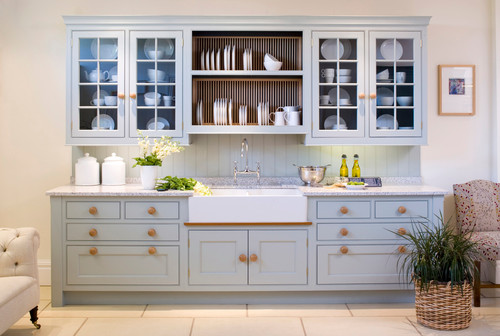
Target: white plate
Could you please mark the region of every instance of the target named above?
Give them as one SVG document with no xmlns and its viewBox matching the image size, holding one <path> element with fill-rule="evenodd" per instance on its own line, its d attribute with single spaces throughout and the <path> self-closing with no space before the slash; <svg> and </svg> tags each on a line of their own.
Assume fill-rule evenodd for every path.
<svg viewBox="0 0 500 336">
<path fill-rule="evenodd" d="M 116 59 L 118 54 L 118 47 L 117 40 L 115 39 L 106 39 L 102 38 L 101 40 L 100 51 L 99 59 Z M 91 53 L 94 58 L 97 59 L 98 57 L 97 39 L 94 39 L 91 44 Z"/>
<path fill-rule="evenodd" d="M 321 54 L 325 59 L 332 60 L 337 59 L 342 57 L 344 53 L 344 47 L 342 43 L 343 42 L 339 42 L 339 56 L 341 57 L 337 57 L 337 39 L 326 39 L 322 44 L 320 50 Z"/>
<path fill-rule="evenodd" d="M 230 99 L 229 102 L 228 113 L 229 121 L 229 125 L 232 125 L 232 99 Z"/>
<path fill-rule="evenodd" d="M 232 70 L 236 70 L 236 64 L 235 49 L 235 45 L 233 45 L 232 54 L 231 59 L 232 57 Z"/>
<path fill-rule="evenodd" d="M 329 97 L 329 103 L 333 105 L 337 105 L 337 90 L 336 88 L 332 88 L 328 93 Z M 349 99 L 350 101 L 350 96 L 348 92 L 345 89 L 341 88 L 340 89 L 340 98 L 343 99 Z"/>
<path fill-rule="evenodd" d="M 394 48 L 396 48 L 396 56 L 395 60 L 399 60 L 402 57 L 403 53 L 403 48 L 400 42 L 396 40 L 396 46 L 394 46 L 394 41 L 393 39 L 390 39 L 383 41 L 380 47 L 380 52 L 383 58 L 386 59 L 390 60 L 394 60 Z"/>
<path fill-rule="evenodd" d="M 157 130 L 166 130 L 170 128 L 170 126 L 169 122 L 165 118 L 159 117 L 157 119 Z M 147 122 L 147 129 L 150 130 L 155 130 L 155 119 L 153 118 Z"/>
<path fill-rule="evenodd" d="M 333 125 L 337 125 L 337 115 L 335 114 L 326 118 L 324 122 L 324 129 L 329 130 L 333 129 Z M 339 125 L 341 125 L 341 127 L 338 129 L 342 129 L 342 126 L 342 125 L 346 127 L 347 127 L 345 120 L 341 117 L 339 119 Z"/>
<path fill-rule="evenodd" d="M 169 59 L 174 53 L 174 45 L 171 39 L 158 39 L 158 51 L 163 51 L 165 56 L 164 57 L 165 59 Z M 151 59 L 148 52 L 153 51 L 155 51 L 155 39 L 147 39 L 144 45 L 144 52 L 147 58 Z"/>
<path fill-rule="evenodd" d="M 347 39 L 341 39 L 340 41 L 342 44 L 344 48 L 344 52 L 343 55 L 339 58 L 343 59 L 347 59 L 350 57 L 351 53 L 351 44 L 349 40 Z"/>
<path fill-rule="evenodd" d="M 261 103 L 259 103 L 257 108 L 258 124 L 259 126 L 262 125 L 262 114 Z"/>
<path fill-rule="evenodd" d="M 393 116 L 389 114 L 384 114 L 380 116 L 377 119 L 376 123 L 377 129 L 388 129 L 393 130 L 395 125 L 395 130 L 396 129 L 398 128 L 398 123 L 396 119 L 395 121 Z M 393 122 L 396 122 L 394 126 Z"/>
<path fill-rule="evenodd" d="M 377 82 L 380 83 L 391 83 L 394 81 L 391 79 L 377 79 Z"/>
<path fill-rule="evenodd" d="M 201 70 L 205 70 L 205 55 L 204 50 L 202 50 L 201 55 Z"/>
<path fill-rule="evenodd" d="M 220 49 L 218 49 L 216 56 L 216 70 L 221 70 L 220 65 Z"/>
<path fill-rule="evenodd" d="M 215 70 L 215 50 L 212 50 L 210 59 L 211 69 L 211 70 Z"/>
<path fill-rule="evenodd" d="M 342 183 L 345 185 L 346 189 L 351 190 L 359 190 L 366 189 L 364 188 L 368 185 L 367 184 L 361 185 L 349 185 L 346 183 Z"/>
<path fill-rule="evenodd" d="M 249 49 L 249 70 L 253 70 L 252 59 L 252 49 Z"/>
<path fill-rule="evenodd" d="M 103 128 L 106 129 L 114 130 L 115 126 L 114 119 L 110 116 L 105 114 L 101 114 L 98 116 L 94 117 L 91 123 L 92 128 L 97 127 Z M 99 123 L 100 125 L 98 126 L 98 117 L 100 122 Z"/>
<path fill-rule="evenodd" d="M 207 50 L 205 56 L 205 70 L 211 70 L 210 63 L 210 50 Z"/>
</svg>

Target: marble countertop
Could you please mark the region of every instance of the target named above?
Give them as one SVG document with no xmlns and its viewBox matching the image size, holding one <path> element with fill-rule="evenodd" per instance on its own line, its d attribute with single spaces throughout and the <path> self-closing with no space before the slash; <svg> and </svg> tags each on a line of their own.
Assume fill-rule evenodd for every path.
<svg viewBox="0 0 500 336">
<path fill-rule="evenodd" d="M 337 197 L 348 196 L 422 196 L 444 195 L 448 193 L 445 189 L 424 185 L 412 185 L 389 185 L 381 187 L 370 187 L 360 190 L 348 190 L 344 188 L 335 188 L 311 187 L 288 185 L 280 186 L 283 188 L 297 188 L 306 196 L 316 197 L 325 196 Z M 182 191 L 172 190 L 159 192 L 155 190 L 144 190 L 140 184 L 127 184 L 122 186 L 81 186 L 69 185 L 57 187 L 46 192 L 47 196 L 102 196 L 149 197 L 188 197 L 193 195 L 194 191 Z M 260 188 L 269 188 L 264 185 Z"/>
</svg>

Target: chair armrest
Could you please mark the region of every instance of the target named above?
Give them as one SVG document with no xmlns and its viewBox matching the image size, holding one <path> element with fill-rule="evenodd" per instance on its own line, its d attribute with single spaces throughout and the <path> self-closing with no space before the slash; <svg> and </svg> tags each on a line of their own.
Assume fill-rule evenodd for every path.
<svg viewBox="0 0 500 336">
<path fill-rule="evenodd" d="M 34 228 L 27 227 L 25 228 L 0 228 L 0 277 L 11 276 L 31 276 L 38 280 L 38 274 L 37 253 L 40 242 L 39 232 Z"/>
</svg>

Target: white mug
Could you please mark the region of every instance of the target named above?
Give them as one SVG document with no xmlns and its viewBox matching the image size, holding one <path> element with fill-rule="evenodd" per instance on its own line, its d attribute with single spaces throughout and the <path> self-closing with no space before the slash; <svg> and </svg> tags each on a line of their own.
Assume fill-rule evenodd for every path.
<svg viewBox="0 0 500 336">
<path fill-rule="evenodd" d="M 396 83 L 404 83 L 406 79 L 406 73 L 404 72 L 396 72 Z"/>
<path fill-rule="evenodd" d="M 299 111 L 290 111 L 292 112 L 287 112 L 284 117 L 287 125 L 292 126 L 297 126 L 301 124 L 300 115 L 301 117 L 301 112 Z"/>
<path fill-rule="evenodd" d="M 330 99 L 329 95 L 320 95 L 319 100 L 320 98 L 320 105 L 329 105 L 329 99 Z"/>
<path fill-rule="evenodd" d="M 333 83 L 334 78 L 335 70 L 334 68 L 327 68 L 321 70 L 321 76 L 326 79 L 325 80 L 326 83 Z"/>
<path fill-rule="evenodd" d="M 164 101 L 164 105 L 167 106 L 174 106 L 174 97 L 172 96 L 165 96 L 163 97 Z"/>
<path fill-rule="evenodd" d="M 105 105 L 110 106 L 116 106 L 117 104 L 117 96 L 106 96 L 105 95 L 104 100 Z"/>
<path fill-rule="evenodd" d="M 275 111 L 277 112 L 271 112 L 270 115 L 274 115 L 274 125 L 277 126 L 285 126 L 285 116 L 286 112 L 284 111 L 280 111 L 281 107 L 280 107 Z"/>
<path fill-rule="evenodd" d="M 118 75 L 111 75 L 111 81 L 113 82 L 117 82 L 118 80 Z"/>
</svg>

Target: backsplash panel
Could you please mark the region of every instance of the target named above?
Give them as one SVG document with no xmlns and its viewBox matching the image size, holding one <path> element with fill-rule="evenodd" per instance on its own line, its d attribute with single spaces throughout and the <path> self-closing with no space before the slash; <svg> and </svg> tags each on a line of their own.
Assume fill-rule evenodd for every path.
<svg viewBox="0 0 500 336">
<path fill-rule="evenodd" d="M 297 176 L 297 169 L 292 165 L 321 165 L 332 164 L 327 170 L 327 176 L 333 176 L 338 175 L 342 154 L 346 154 L 348 158 L 347 162 L 350 171 L 353 164 L 353 156 L 356 152 L 360 157 L 360 163 L 362 176 L 379 176 L 383 177 L 392 176 L 420 176 L 420 146 L 303 146 L 301 135 L 192 135 L 192 146 L 187 146 L 183 152 L 172 155 L 166 158 L 160 172 L 160 176 L 207 177 L 232 176 L 233 172 L 233 161 L 238 161 L 238 167 L 241 171 L 244 167 L 244 160 L 240 158 L 241 142 L 243 138 L 247 138 L 249 145 L 249 166 L 251 170 L 255 170 L 257 161 L 261 162 L 262 176 Z M 72 169 L 74 176 L 74 165 L 77 159 L 88 153 L 102 163 L 105 157 L 110 156 L 114 152 L 125 160 L 127 168 L 126 177 L 139 177 L 139 168 L 131 168 L 135 162 L 133 158 L 139 155 L 139 146 L 74 146 L 72 152 Z"/>
</svg>

